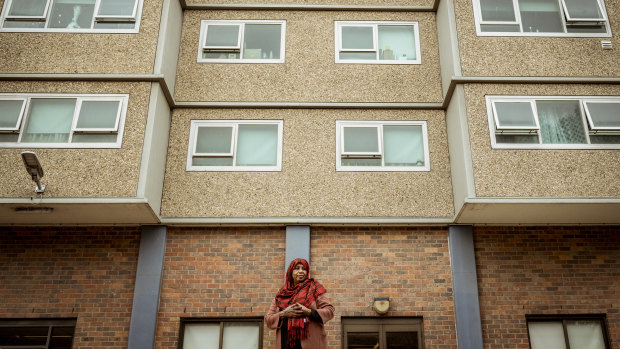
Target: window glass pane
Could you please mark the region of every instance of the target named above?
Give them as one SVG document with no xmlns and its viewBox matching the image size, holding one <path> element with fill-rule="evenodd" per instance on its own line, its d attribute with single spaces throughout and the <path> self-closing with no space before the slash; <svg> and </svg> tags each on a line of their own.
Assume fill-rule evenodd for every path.
<svg viewBox="0 0 620 349">
<path fill-rule="evenodd" d="M 71 349 L 73 340 L 74 331 L 74 327 L 52 327 L 52 335 L 50 341 L 49 349 Z"/>
<path fill-rule="evenodd" d="M 387 349 L 418 349 L 418 332 L 386 332 L 386 343 Z"/>
<path fill-rule="evenodd" d="M 374 349 L 379 348 L 379 333 L 365 333 L 357 332 L 359 333 L 351 332 L 347 332 L 347 349 Z"/>
<path fill-rule="evenodd" d="M 577 320 L 579 321 L 567 321 L 566 324 L 570 348 L 589 349 L 605 349 L 604 339 L 600 321 Z"/>
<path fill-rule="evenodd" d="M 523 29 L 524 32 L 553 32 L 555 33 L 564 31 L 562 15 L 560 11 L 558 0 L 519 0 L 519 4 Z"/>
<path fill-rule="evenodd" d="M 568 100 L 566 101 L 536 101 L 540 126 L 540 132 L 543 143 L 554 144 L 582 144 L 587 143 L 579 102 Z"/>
<path fill-rule="evenodd" d="M 345 60 L 375 60 L 378 58 L 377 57 L 375 52 L 341 52 L 339 55 L 340 59 Z"/>
<path fill-rule="evenodd" d="M 567 32 L 570 33 L 606 33 L 607 30 L 604 24 L 600 25 L 584 25 L 585 23 L 580 21 L 580 25 L 570 26 L 567 27 Z"/>
<path fill-rule="evenodd" d="M 75 99 L 32 98 L 30 105 L 30 111 L 22 138 L 22 142 L 32 142 L 49 143 L 68 142 L 76 101 Z"/>
<path fill-rule="evenodd" d="M 209 24 L 207 29 L 206 46 L 225 47 L 237 47 L 239 43 L 239 35 L 240 25 L 223 25 Z"/>
<path fill-rule="evenodd" d="M 95 22 L 94 27 L 94 28 L 99 29 L 132 29 L 135 27 L 135 23 L 133 22 L 120 23 L 110 22 Z"/>
<path fill-rule="evenodd" d="M 14 0 L 11 5 L 9 12 L 9 16 L 43 16 L 45 15 L 44 11 L 46 6 L 47 0 Z"/>
<path fill-rule="evenodd" d="M 620 144 L 620 135 L 590 135 L 590 140 L 591 144 Z"/>
<path fill-rule="evenodd" d="M 0 133 L 0 142 L 17 142 L 19 135 L 16 133 Z"/>
<path fill-rule="evenodd" d="M 496 143 L 519 144 L 539 144 L 539 139 L 538 135 L 509 135 L 498 134 L 496 137 Z"/>
<path fill-rule="evenodd" d="M 42 345 L 46 346 L 49 328 L 50 327 L 46 326 L 44 327 L 0 327 L 0 345 Z"/>
<path fill-rule="evenodd" d="M 84 101 L 82 103 L 77 124 L 77 128 L 115 128 L 116 121 L 120 104 L 120 101 Z"/>
<path fill-rule="evenodd" d="M 515 22 L 515 14 L 514 9 L 513 0 L 480 0 L 481 13 L 483 21 L 492 21 Z"/>
<path fill-rule="evenodd" d="M 280 59 L 281 25 L 279 24 L 245 24 L 244 41 L 244 52 L 243 59 Z"/>
<path fill-rule="evenodd" d="M 278 130 L 278 125 L 239 125 L 236 160 L 236 166 L 273 166 L 277 165 Z"/>
<path fill-rule="evenodd" d="M 422 126 L 384 126 L 383 132 L 384 140 L 385 166 L 424 166 L 424 149 L 422 135 Z"/>
<path fill-rule="evenodd" d="M 17 126 L 17 122 L 19 118 L 24 101 L 22 100 L 0 100 L 0 128 L 14 128 Z"/>
<path fill-rule="evenodd" d="M 185 327 L 183 341 L 183 349 L 219 349 L 220 329 L 219 324 L 186 324 Z"/>
<path fill-rule="evenodd" d="M 15 21 L 5 20 L 3 28 L 44 28 L 46 22 L 42 21 Z"/>
<path fill-rule="evenodd" d="M 518 25 L 481 25 L 481 31 L 486 32 L 520 32 L 520 29 Z"/>
<path fill-rule="evenodd" d="M 53 4 L 51 15 L 49 21 L 48 28 L 54 28 L 81 29 L 90 29 L 92 23 L 95 1 L 96 0 L 55 0 Z"/>
<path fill-rule="evenodd" d="M 342 49 L 374 49 L 373 38 L 373 31 L 372 27 L 360 27 L 344 26 L 341 28 L 342 32 Z"/>
<path fill-rule="evenodd" d="M 590 103 L 586 102 L 587 107 L 594 126 L 597 127 L 620 127 L 620 103 Z"/>
<path fill-rule="evenodd" d="M 198 127 L 196 146 L 195 151 L 198 153 L 225 153 L 223 154 L 231 153 L 231 145 L 233 128 L 229 126 L 223 126 L 219 127 Z"/>
<path fill-rule="evenodd" d="M 119 16 L 132 16 L 136 0 L 101 0 L 98 15 L 102 15 Z"/>
<path fill-rule="evenodd" d="M 192 165 L 195 166 L 233 166 L 233 160 L 232 156 L 228 157 L 201 157 L 197 156 L 192 159 Z"/>
<path fill-rule="evenodd" d="M 566 349 L 564 335 L 563 327 L 561 322 L 529 322 L 528 326 L 530 338 L 531 349 Z"/>
<path fill-rule="evenodd" d="M 346 153 L 354 152 L 363 153 L 376 153 L 379 151 L 378 134 L 378 127 L 343 127 L 344 151 Z"/>
<path fill-rule="evenodd" d="M 380 55 L 380 60 L 416 60 L 416 55 L 415 44 L 414 27 L 410 25 L 380 25 L 378 28 L 378 32 Z"/>
<path fill-rule="evenodd" d="M 259 328 L 257 325 L 237 323 L 224 323 L 223 341 L 223 345 L 222 349 L 258 349 L 259 339 Z"/>
<path fill-rule="evenodd" d="M 341 165 L 344 166 L 381 166 L 382 162 L 381 158 L 342 158 L 341 161 Z"/>
<path fill-rule="evenodd" d="M 597 0 L 564 0 L 566 5 L 567 12 L 571 18 L 587 19 L 602 19 L 603 17 L 599 9 L 598 5 Z"/>
<path fill-rule="evenodd" d="M 498 127 L 535 127 L 536 125 L 531 103 L 527 102 L 494 102 L 495 107 L 499 123 Z"/>
<path fill-rule="evenodd" d="M 89 133 L 91 134 L 85 133 L 74 133 L 72 139 L 72 143 L 116 143 L 118 136 L 117 134 L 97 134 Z"/>
</svg>

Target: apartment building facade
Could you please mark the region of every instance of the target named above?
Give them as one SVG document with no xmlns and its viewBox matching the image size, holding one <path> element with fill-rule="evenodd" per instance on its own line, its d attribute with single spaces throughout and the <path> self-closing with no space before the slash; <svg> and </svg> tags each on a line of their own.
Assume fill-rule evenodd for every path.
<svg viewBox="0 0 620 349">
<path fill-rule="evenodd" d="M 310 274 L 324 284 L 337 313 L 325 326 L 329 348 L 612 348 L 620 343 L 620 147 L 620 41 L 620 4 L 609 0 L 383 0 L 285 1 L 257 0 L 0 0 L 0 348 L 273 348 L 276 334 L 263 325 L 263 317 L 281 284 L 288 261 L 300 257 L 310 261 Z M 34 151 L 43 169 L 43 192 L 29 177 L 20 153 Z M 389 298 L 388 312 L 378 312 L 372 304 Z"/>
</svg>

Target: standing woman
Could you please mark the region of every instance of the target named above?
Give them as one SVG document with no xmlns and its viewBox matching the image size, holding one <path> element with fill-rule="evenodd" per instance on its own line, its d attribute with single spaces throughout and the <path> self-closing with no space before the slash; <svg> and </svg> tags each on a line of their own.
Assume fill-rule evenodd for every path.
<svg viewBox="0 0 620 349">
<path fill-rule="evenodd" d="M 287 269 L 285 284 L 276 295 L 266 316 L 265 321 L 268 328 L 277 330 L 276 335 L 276 349 L 327 349 L 327 342 L 323 324 L 332 319 L 334 314 L 334 308 L 327 297 L 325 288 L 317 281 L 309 277 L 309 263 L 304 259 L 294 259 Z"/>
</svg>

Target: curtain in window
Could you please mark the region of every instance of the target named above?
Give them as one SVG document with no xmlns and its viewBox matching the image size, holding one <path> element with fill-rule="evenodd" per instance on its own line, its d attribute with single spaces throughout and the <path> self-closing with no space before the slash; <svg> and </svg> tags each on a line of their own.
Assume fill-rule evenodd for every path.
<svg viewBox="0 0 620 349">
<path fill-rule="evenodd" d="M 226 324 L 225 322 L 223 336 L 223 344 L 222 349 L 258 349 L 259 339 L 259 329 L 257 325 Z"/>
<path fill-rule="evenodd" d="M 569 344 L 571 348 L 588 349 L 605 349 L 604 339 L 600 323 L 599 321 L 567 321 L 567 329 L 569 340 Z"/>
<path fill-rule="evenodd" d="M 530 339 L 531 349 L 566 349 L 563 327 L 561 322 L 531 322 L 528 324 Z"/>
<path fill-rule="evenodd" d="M 22 138 L 22 142 L 53 143 L 68 142 L 71 129 L 74 111 L 75 109 L 76 99 L 67 99 L 35 98 L 31 100 L 29 114 Z"/>
<path fill-rule="evenodd" d="M 542 143 L 549 144 L 583 144 L 587 143 L 583 121 L 578 101 L 536 101 L 537 105 Z"/>
<path fill-rule="evenodd" d="M 220 328 L 219 324 L 208 325 L 202 324 L 186 324 L 185 327 L 183 341 L 183 349 L 219 349 Z"/>
<path fill-rule="evenodd" d="M 384 126 L 383 132 L 384 140 L 384 148 L 385 166 L 420 166 L 424 165 L 424 151 L 421 126 Z"/>
<path fill-rule="evenodd" d="M 277 125 L 239 125 L 237 147 L 236 166 L 273 166 L 277 165 L 278 129 Z"/>
</svg>

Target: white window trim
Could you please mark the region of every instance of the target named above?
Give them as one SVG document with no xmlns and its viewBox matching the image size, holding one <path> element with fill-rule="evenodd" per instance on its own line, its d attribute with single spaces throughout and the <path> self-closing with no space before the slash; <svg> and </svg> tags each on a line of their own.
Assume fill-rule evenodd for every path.
<svg viewBox="0 0 620 349">
<path fill-rule="evenodd" d="M 48 19 L 51 15 L 53 0 L 47 0 L 45 11 L 43 16 L 8 16 L 9 9 L 13 1 L 20 1 L 18 0 L 6 0 L 2 9 L 2 16 L 0 16 L 0 32 L 33 32 L 56 33 L 139 33 L 143 3 L 144 0 L 137 0 L 134 5 L 133 14 L 130 16 L 121 16 L 99 15 L 100 6 L 101 0 L 96 0 L 93 12 L 92 26 L 98 22 L 105 22 L 114 21 L 135 23 L 134 28 L 128 29 L 98 28 L 82 28 L 78 29 L 56 28 L 5 28 L 6 19 L 19 18 L 36 20 L 39 19 L 47 24 Z"/>
<path fill-rule="evenodd" d="M 489 95 L 485 97 L 486 101 L 488 118 L 488 123 L 492 148 L 497 149 L 620 149 L 620 144 L 590 144 L 590 137 L 594 132 L 590 132 L 591 121 L 586 113 L 585 102 L 620 102 L 620 96 L 611 96 L 607 97 L 595 96 L 516 96 L 494 95 Z M 588 144 L 522 144 L 496 143 L 496 136 L 495 127 L 497 120 L 494 102 L 531 102 L 537 127 L 532 129 L 539 137 L 540 142 L 539 127 L 539 120 L 535 103 L 542 100 L 553 101 L 570 100 L 579 102 L 581 111 L 584 130 Z M 512 127 L 515 129 L 526 129 L 521 127 Z M 613 133 L 620 135 L 620 132 Z M 609 130 L 615 128 L 605 128 Z"/>
<path fill-rule="evenodd" d="M 530 37 L 602 37 L 612 37 L 611 28 L 608 18 L 604 0 L 597 0 L 598 5 L 604 19 L 599 20 L 585 19 L 573 19 L 569 18 L 567 8 L 563 0 L 557 0 L 559 5 L 560 11 L 563 18 L 563 33 L 553 33 L 527 32 L 523 31 L 519 9 L 518 0 L 513 0 L 513 9 L 515 13 L 515 22 L 505 21 L 484 21 L 482 18 L 480 0 L 472 0 L 473 4 L 477 36 L 519 37 L 523 36 Z M 585 22 L 605 22 L 606 33 L 571 33 L 567 32 L 567 23 L 580 21 Z M 520 32 L 486 32 L 481 29 L 481 25 L 519 25 Z"/>
<path fill-rule="evenodd" d="M 338 120 L 336 123 L 336 171 L 357 172 L 398 172 L 421 171 L 430 171 L 430 155 L 428 143 L 428 134 L 426 121 L 364 121 Z M 424 150 L 424 166 L 343 166 L 341 163 L 344 145 L 343 128 L 352 126 L 359 127 L 377 127 L 379 130 L 379 151 L 378 155 L 381 155 L 382 160 L 384 159 L 383 152 L 383 133 L 382 126 L 386 125 L 395 126 L 401 125 L 404 126 L 421 126 Z"/>
<path fill-rule="evenodd" d="M 31 148 L 120 148 L 122 144 L 129 94 L 118 95 L 106 94 L 108 95 L 86 94 L 24 94 L 4 93 L 0 95 L 0 100 L 24 100 L 18 122 L 17 129 L 10 129 L 4 128 L 0 129 L 0 133 L 6 133 L 8 132 L 19 133 L 17 142 L 0 142 L 0 148 L 22 148 L 26 147 Z M 64 143 L 49 143 L 21 142 L 23 134 L 23 129 L 27 122 L 28 115 L 30 108 L 30 100 L 34 98 L 73 99 L 77 99 L 75 108 L 68 142 Z M 81 106 L 83 101 L 120 101 L 114 128 L 102 129 L 83 129 L 77 128 L 77 120 Z M 72 138 L 75 133 L 81 133 L 83 132 L 94 134 L 99 133 L 117 133 L 117 138 L 116 142 L 104 143 L 96 143 L 92 142 L 84 143 L 71 143 Z"/>
<path fill-rule="evenodd" d="M 384 21 L 335 21 L 335 62 L 342 64 L 373 64 L 410 65 L 421 64 L 421 54 L 419 28 L 418 22 L 406 22 Z M 340 52 L 376 52 L 378 56 L 378 26 L 381 25 L 403 25 L 412 26 L 414 29 L 414 35 L 416 55 L 416 60 L 411 60 L 348 60 L 340 59 Z M 373 27 L 373 49 L 368 49 L 364 50 L 360 49 L 352 50 L 342 48 L 342 28 L 347 26 L 356 26 Z"/>
<path fill-rule="evenodd" d="M 284 63 L 285 59 L 286 20 L 201 20 L 200 41 L 198 47 L 198 51 L 197 62 L 202 63 L 261 63 L 265 64 Z M 242 45 L 245 33 L 245 24 L 277 24 L 281 25 L 280 54 L 280 58 L 276 59 L 243 59 L 243 49 Z M 238 41 L 236 47 L 221 47 L 224 48 L 236 48 L 240 50 L 240 59 L 223 59 L 203 58 L 203 52 L 206 48 L 206 44 L 207 26 L 211 24 L 216 24 L 239 25 L 240 27 Z"/>
<path fill-rule="evenodd" d="M 257 172 L 276 172 L 281 171 L 282 165 L 283 120 L 191 120 L 190 133 L 186 166 L 186 171 L 203 171 L 201 172 L 225 171 L 232 172 L 236 171 Z M 235 166 L 238 125 L 255 125 L 257 124 L 266 124 L 277 125 L 278 139 L 276 162 L 276 166 Z M 195 152 L 198 128 L 202 126 L 223 127 L 233 127 L 233 133 L 231 141 L 231 150 L 230 154 L 233 158 L 233 165 L 229 166 L 193 166 L 192 161 L 194 156 L 205 155 L 210 154 L 198 153 Z M 222 156 L 222 153 L 217 154 Z"/>
</svg>

